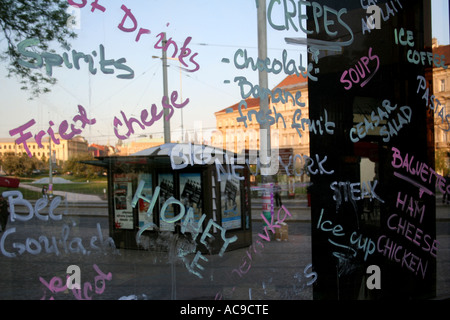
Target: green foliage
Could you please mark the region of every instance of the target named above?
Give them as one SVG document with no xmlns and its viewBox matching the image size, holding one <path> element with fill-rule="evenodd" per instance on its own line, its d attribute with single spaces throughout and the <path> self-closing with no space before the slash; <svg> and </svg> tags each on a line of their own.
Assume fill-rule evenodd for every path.
<svg viewBox="0 0 450 320">
<path fill-rule="evenodd" d="M 436 172 L 442 172 L 445 177 L 448 173 L 450 173 L 450 169 L 448 166 L 448 152 L 447 152 L 443 150 L 437 150 L 435 154 L 435 168 Z"/>
<path fill-rule="evenodd" d="M 20 55 L 17 49 L 17 44 L 25 39 L 38 38 L 40 43 L 37 47 L 43 51 L 47 51 L 51 42 L 56 42 L 64 48 L 70 48 L 67 39 L 76 37 L 76 34 L 71 29 L 67 27 L 67 20 L 70 16 L 66 11 L 68 4 L 67 0 L 0 0 L 0 36 L 0 41 L 6 40 L 6 50 L 0 56 L 1 60 L 9 60 L 8 77 L 16 76 L 21 79 L 22 89 L 27 90 L 31 90 L 32 96 L 37 96 L 41 93 L 51 91 L 48 87 L 56 82 L 56 79 L 50 77 L 38 70 L 27 68 L 19 64 Z"/>
<path fill-rule="evenodd" d="M 82 163 L 81 161 L 91 160 L 95 160 L 93 156 L 89 154 L 90 155 L 81 155 L 74 157 L 66 162 L 64 166 L 64 172 L 68 172 L 68 171 L 72 172 L 74 176 L 84 178 L 91 179 L 97 176 L 102 172 L 101 168 L 86 164 Z"/>
<path fill-rule="evenodd" d="M 36 200 L 42 197 L 42 193 L 37 191 L 33 191 L 26 188 L 12 188 L 0 187 L 0 194 L 1 194 L 6 191 L 20 191 L 25 199 L 30 200 Z"/>
<path fill-rule="evenodd" d="M 3 169 L 7 175 L 23 176 L 27 176 L 32 174 L 33 170 L 41 168 L 43 164 L 42 161 L 34 157 L 30 158 L 24 152 L 21 156 L 13 155 L 7 155 L 3 157 L 1 163 Z"/>
</svg>

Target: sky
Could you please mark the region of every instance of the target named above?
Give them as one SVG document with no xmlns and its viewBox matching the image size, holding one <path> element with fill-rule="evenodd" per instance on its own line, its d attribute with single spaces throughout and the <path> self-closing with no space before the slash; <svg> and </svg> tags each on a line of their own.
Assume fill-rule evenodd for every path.
<svg viewBox="0 0 450 320">
<path fill-rule="evenodd" d="M 185 60 L 191 70 L 198 64 L 199 68 L 195 73 L 180 69 L 180 60 L 168 60 L 168 93 L 178 92 L 180 102 L 190 100 L 183 109 L 176 109 L 171 119 L 172 139 L 176 136 L 176 130 L 193 128 L 214 129 L 216 124 L 214 113 L 240 101 L 239 87 L 232 81 L 237 75 L 244 76 L 255 86 L 258 82 L 258 74 L 251 70 L 237 70 L 232 62 L 237 49 L 246 49 L 249 57 L 257 58 L 257 14 L 255 0 L 193 0 L 189 1 L 173 0 L 99 0 L 106 9 L 104 13 L 99 10 L 91 12 L 90 0 L 84 8 L 79 9 L 79 26 L 74 30 L 78 36 L 71 44 L 73 49 L 88 54 L 96 50 L 97 56 L 93 59 L 98 72 L 92 75 L 84 63 L 79 70 L 60 67 L 53 69 L 53 75 L 57 80 L 57 84 L 51 88 L 51 92 L 29 101 L 30 94 L 21 90 L 18 80 L 5 78 L 6 62 L 0 63 L 1 92 L 2 98 L 0 124 L 0 138 L 10 138 L 9 131 L 34 119 L 36 124 L 29 129 L 34 134 L 49 127 L 49 121 L 53 121 L 55 132 L 62 121 L 67 120 L 70 124 L 78 113 L 78 104 L 84 107 L 88 118 L 97 120 L 95 124 L 85 126 L 81 134 L 91 143 L 114 144 L 119 140 L 114 133 L 113 123 L 115 116 L 123 122 L 122 112 L 128 117 L 140 117 L 141 111 L 155 104 L 159 113 L 162 108 L 163 91 L 161 49 L 156 49 L 160 32 L 166 32 L 167 38 L 175 41 L 179 48 L 177 58 L 186 40 L 191 53 Z M 448 9 L 448 0 L 433 0 L 433 34 L 441 45 L 449 44 Z M 268 57 L 281 57 L 282 50 L 286 48 L 284 37 L 303 36 L 293 30 L 280 32 L 267 26 Z M 105 59 L 126 59 L 125 65 L 134 71 L 134 79 L 120 79 L 116 76 L 127 72 L 115 69 L 113 74 L 104 74 L 99 67 L 100 46 L 104 47 Z M 135 131 L 126 141 L 137 139 L 142 135 L 162 136 L 163 122 L 161 118 L 143 131 L 134 125 Z M 118 27 L 124 17 L 123 5 L 130 9 L 137 22 L 137 29 L 133 32 L 122 31 Z M 301 56 L 306 65 L 306 48 L 297 46 L 289 49 L 289 58 L 298 62 Z M 286 75 L 269 75 L 269 87 L 275 87 Z M 150 34 L 142 34 L 139 41 L 135 41 L 139 28 L 150 29 Z M 133 28 L 133 22 L 128 17 L 124 22 L 124 28 Z M 67 51 L 55 45 L 55 52 L 61 55 Z M 118 132 L 123 135 L 128 131 L 121 128 Z M 168 49 L 169 58 L 173 51 Z M 2 40 L 0 49 L 5 46 Z"/>
</svg>

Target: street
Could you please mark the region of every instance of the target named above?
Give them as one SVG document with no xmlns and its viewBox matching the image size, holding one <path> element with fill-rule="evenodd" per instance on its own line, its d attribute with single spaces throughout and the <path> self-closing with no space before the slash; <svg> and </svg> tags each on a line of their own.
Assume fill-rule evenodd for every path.
<svg viewBox="0 0 450 320">
<path fill-rule="evenodd" d="M 311 288 L 306 286 L 305 269 L 310 263 L 310 247 L 309 224 L 303 223 L 293 223 L 290 230 L 289 241 L 281 242 L 275 241 L 265 242 L 258 247 L 241 249 L 226 253 L 221 257 L 217 255 L 206 255 L 207 261 L 200 261 L 205 270 L 200 270 L 202 278 L 189 272 L 186 266 L 194 259 L 194 254 L 184 255 L 168 253 L 163 244 L 158 251 L 114 249 L 108 245 L 108 222 L 106 216 L 98 216 L 99 208 L 84 208 L 84 214 L 94 210 L 97 216 L 64 216 L 61 221 L 41 221 L 34 218 L 32 223 L 19 221 L 9 222 L 6 234 L 2 233 L 2 253 L 0 263 L 3 273 L 0 282 L 0 299 L 76 299 L 71 290 L 58 290 L 64 282 L 68 265 L 76 265 L 80 267 L 82 288 L 86 284 L 86 293 L 82 293 L 82 298 L 103 299 L 117 299 L 134 295 L 141 299 L 212 299 L 216 298 L 233 299 L 311 299 Z M 111 273 L 111 280 L 105 280 L 104 289 L 101 294 L 96 292 L 95 288 L 101 286 L 94 281 L 100 274 L 94 270 L 94 264 L 105 274 Z M 233 271 L 241 266 L 243 258 L 251 254 L 251 268 L 245 275 L 237 276 Z M 255 222 L 253 228 L 255 238 L 262 229 L 262 222 Z M 171 237 L 168 241 L 177 241 Z M 48 250 L 44 244 L 48 242 Z"/>
<path fill-rule="evenodd" d="M 312 287 L 316 276 L 311 261 L 311 227 L 308 221 L 287 221 L 289 228 L 289 241 L 262 240 L 257 234 L 263 230 L 262 221 L 253 220 L 253 246 L 228 252 L 221 257 L 217 255 L 205 255 L 206 260 L 199 260 L 198 276 L 191 272 L 187 266 L 191 266 L 196 254 L 183 252 L 187 244 L 173 235 L 166 236 L 167 244 L 159 243 L 156 251 L 113 249 L 109 240 L 108 230 L 107 209 L 93 206 L 81 208 L 69 206 L 61 221 L 52 220 L 44 221 L 35 218 L 29 221 L 9 221 L 6 232 L 2 232 L 0 264 L 3 274 L 0 280 L 0 299 L 92 299 L 96 300 L 128 298 L 145 299 L 236 299 L 243 300 L 254 299 L 290 299 L 307 300 L 312 299 Z M 448 275 L 450 268 L 450 220 L 437 221 L 437 237 L 439 241 L 437 292 L 439 296 L 450 296 L 450 281 Z M 79 266 L 81 273 L 81 291 L 65 288 L 67 268 L 71 265 Z"/>
</svg>

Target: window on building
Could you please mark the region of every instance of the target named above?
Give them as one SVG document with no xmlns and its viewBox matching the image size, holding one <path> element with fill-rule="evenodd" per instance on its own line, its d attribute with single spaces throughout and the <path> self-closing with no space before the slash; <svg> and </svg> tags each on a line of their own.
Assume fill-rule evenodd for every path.
<svg viewBox="0 0 450 320">
<path fill-rule="evenodd" d="M 441 79 L 440 82 L 440 92 L 442 92 L 446 91 L 445 84 L 445 79 Z"/>
</svg>

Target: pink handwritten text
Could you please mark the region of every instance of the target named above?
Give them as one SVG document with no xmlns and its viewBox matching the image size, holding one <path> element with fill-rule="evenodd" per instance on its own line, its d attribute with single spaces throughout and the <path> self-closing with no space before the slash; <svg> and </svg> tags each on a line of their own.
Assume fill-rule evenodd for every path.
<svg viewBox="0 0 450 320">
<path fill-rule="evenodd" d="M 98 274 L 94 277 L 94 284 L 87 282 L 84 283 L 83 288 L 79 288 L 73 287 L 72 292 L 74 296 L 77 300 L 92 300 L 93 295 L 88 295 L 93 291 L 99 295 L 103 294 L 106 288 L 106 280 L 111 281 L 112 279 L 112 275 L 110 271 L 108 274 L 103 273 L 98 266 L 94 263 L 93 268 Z M 48 300 L 54 300 L 53 294 L 54 294 L 68 290 L 67 282 L 61 278 L 55 276 L 48 282 L 40 276 L 39 278 L 40 282 L 48 289 L 49 289 L 52 294 Z M 46 300 L 46 292 L 41 299 L 42 300 Z"/>
<path fill-rule="evenodd" d="M 133 117 L 127 117 L 123 111 L 121 111 L 121 114 L 123 122 L 115 116 L 113 122 L 115 135 L 120 139 L 123 140 L 127 139 L 130 135 L 134 133 L 133 123 L 137 124 L 141 129 L 151 126 L 163 116 L 164 109 L 169 109 L 169 114 L 163 119 L 168 122 L 172 116 L 174 112 L 174 107 L 179 109 L 185 107 L 189 102 L 189 98 L 180 104 L 176 103 L 177 98 L 178 100 L 178 95 L 177 91 L 173 91 L 171 95 L 171 105 L 168 101 L 168 97 L 164 96 L 162 99 L 162 104 L 163 108 L 158 114 L 157 110 L 157 106 L 153 103 L 150 109 L 150 115 L 148 109 L 142 109 L 140 117 L 140 121 Z M 129 130 L 123 135 L 119 133 L 119 127 L 124 126 Z"/>
<path fill-rule="evenodd" d="M 66 132 L 69 130 L 69 123 L 65 120 L 60 123 L 58 132 L 61 137 L 66 140 L 69 140 L 75 136 L 80 134 L 86 125 L 92 125 L 96 123 L 96 119 L 89 119 L 87 115 L 86 110 L 80 105 L 78 105 L 78 109 L 79 113 L 72 118 L 73 122 L 70 126 L 70 132 Z M 30 158 L 33 156 L 27 144 L 27 140 L 33 137 L 32 133 L 30 131 L 26 131 L 36 124 L 36 121 L 33 119 L 26 123 L 16 128 L 9 131 L 10 136 L 20 135 L 15 141 L 18 145 L 22 144 L 27 154 Z M 53 128 L 54 123 L 51 119 L 49 122 L 49 127 L 47 131 L 41 130 L 33 136 L 39 148 L 44 148 L 42 141 L 43 138 L 47 133 L 55 144 L 60 145 L 60 139 L 56 137 Z M 77 128 L 76 126 L 78 122 L 81 124 L 81 128 Z"/>
<path fill-rule="evenodd" d="M 345 70 L 341 76 L 340 81 L 342 83 L 348 83 L 344 87 L 344 89 L 349 90 L 352 88 L 353 84 L 357 84 L 361 82 L 360 87 L 363 87 L 369 82 L 379 69 L 380 63 L 379 57 L 376 55 L 372 55 L 372 48 L 370 47 L 368 52 L 368 56 L 361 57 L 357 64 L 355 64 L 354 68 L 352 67 L 347 70 Z M 369 67 L 369 63 L 374 60 L 376 60 L 376 65 L 375 69 L 372 73 Z M 350 80 L 346 79 L 347 75 Z"/>
<path fill-rule="evenodd" d="M 165 32 L 161 32 L 156 37 L 157 41 L 154 45 L 154 49 L 161 49 L 167 52 L 169 48 L 173 48 L 172 58 L 175 58 L 178 54 L 178 59 L 184 67 L 183 69 L 189 72 L 194 72 L 199 70 L 200 66 L 195 60 L 198 54 L 193 52 L 188 46 L 193 37 L 188 37 L 183 41 L 183 45 L 180 49 L 172 37 L 164 41 Z M 140 27 L 137 19 L 130 9 L 124 5 L 120 6 L 124 13 L 124 14 L 120 22 L 117 27 L 120 30 L 126 33 L 132 33 L 138 30 L 135 38 L 135 42 L 139 42 L 142 36 L 151 34 L 151 30 L 146 28 Z M 91 12 L 98 10 L 104 13 L 106 11 L 106 7 L 100 4 L 99 5 L 99 0 L 91 1 Z M 73 0 L 68 0 L 69 5 L 80 9 L 85 7 L 87 3 L 87 0 L 81 0 L 80 4 Z"/>
<path fill-rule="evenodd" d="M 274 235 L 275 233 L 275 229 L 281 227 L 280 223 L 283 223 L 286 218 L 286 215 L 291 217 L 292 216 L 286 207 L 283 205 L 278 211 L 277 217 L 277 221 L 278 222 L 274 223 L 274 219 L 275 215 L 273 214 L 270 223 L 262 213 L 261 216 L 266 225 L 264 228 L 265 235 L 261 233 L 257 234 L 260 238 L 269 242 L 271 241 L 270 237 L 268 233 L 268 229 L 270 229 Z M 247 256 L 242 257 L 242 263 L 239 267 L 232 270 L 232 273 L 235 272 L 241 277 L 247 273 L 251 269 L 252 261 L 252 256 L 250 253 L 250 249 L 246 252 Z M 256 243 L 263 248 L 265 247 L 261 241 L 257 240 Z M 254 253 L 260 253 L 261 251 L 258 252 L 255 245 L 252 245 Z M 286 213 L 284 215 L 281 219 L 280 214 L 282 210 Z"/>
<path fill-rule="evenodd" d="M 450 194 L 450 184 L 446 181 L 445 177 L 436 172 L 434 169 L 423 162 L 414 159 L 414 155 L 410 155 L 407 153 L 402 154 L 400 150 L 394 147 L 392 147 L 393 154 L 391 163 L 392 167 L 400 170 L 393 173 L 396 177 L 405 181 L 415 186 L 419 189 L 419 196 L 422 197 L 423 193 L 426 193 L 433 196 L 434 192 L 431 190 L 433 186 L 437 186 L 442 193 L 443 194 Z M 412 179 L 416 176 L 421 179 L 417 181 Z"/>
</svg>

